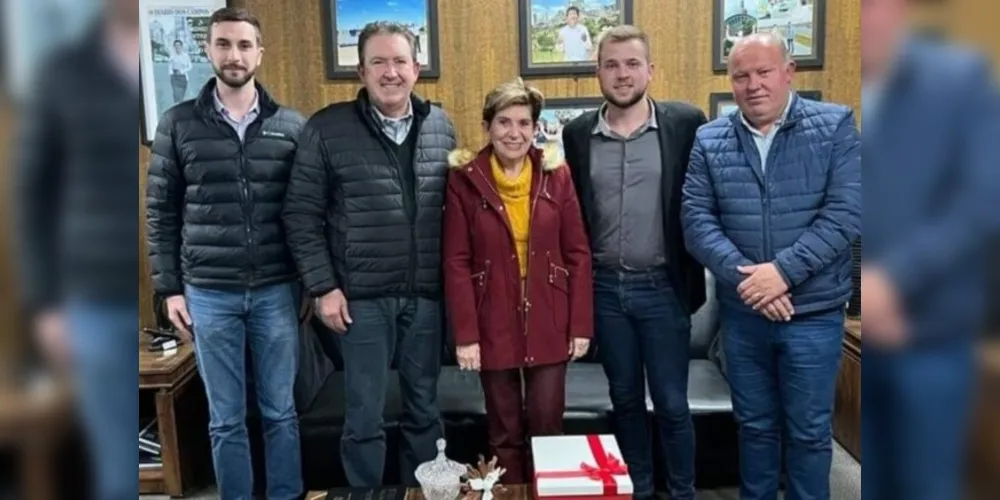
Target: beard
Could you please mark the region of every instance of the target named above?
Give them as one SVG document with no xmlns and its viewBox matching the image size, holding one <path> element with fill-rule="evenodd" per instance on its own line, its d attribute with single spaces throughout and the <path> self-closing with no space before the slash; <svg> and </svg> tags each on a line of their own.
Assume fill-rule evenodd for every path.
<svg viewBox="0 0 1000 500">
<path fill-rule="evenodd" d="M 226 69 L 235 69 L 233 68 L 220 68 L 213 65 L 213 69 L 218 79 L 233 89 L 238 89 L 244 87 L 255 75 L 255 70 L 249 70 L 240 76 L 236 77 L 226 74 Z"/>
<path fill-rule="evenodd" d="M 613 94 L 613 90 L 608 90 L 606 91 L 602 89 L 602 94 L 607 102 L 616 107 L 623 109 L 629 108 L 635 105 L 644 99 L 647 88 L 645 87 L 636 90 L 629 96 L 624 99 L 619 98 Z"/>
</svg>

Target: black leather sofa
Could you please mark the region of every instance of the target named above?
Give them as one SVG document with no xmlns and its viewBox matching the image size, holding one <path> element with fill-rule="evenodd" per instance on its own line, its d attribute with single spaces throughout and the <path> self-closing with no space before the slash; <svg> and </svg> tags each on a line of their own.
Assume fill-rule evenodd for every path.
<svg viewBox="0 0 1000 500">
<path fill-rule="evenodd" d="M 338 451 L 344 416 L 342 364 L 333 335 L 314 319 L 303 331 L 303 360 L 298 391 L 302 461 L 305 485 L 308 490 L 323 490 L 347 485 Z M 730 394 L 717 354 L 718 308 L 713 298 L 693 317 L 692 354 L 690 365 L 689 401 L 694 417 L 697 440 L 696 482 L 699 489 L 738 485 L 737 429 L 733 420 Z M 487 453 L 487 435 L 483 395 L 477 374 L 459 371 L 454 361 L 453 349 L 446 342 L 444 363 L 439 383 L 439 399 L 450 458 L 465 463 L 474 463 L 478 455 Z M 593 349 L 586 358 L 570 365 L 567 383 L 565 433 L 570 434 L 614 432 L 607 382 L 599 362 L 600 353 Z M 400 483 L 398 448 L 399 438 L 397 423 L 401 410 L 398 383 L 389 383 L 385 420 L 388 452 L 384 480 L 387 485 Z M 249 427 L 257 490 L 263 491 L 264 465 L 260 424 L 253 401 L 248 401 Z M 657 483 L 664 485 L 663 457 L 657 457 L 658 464 Z M 713 279 L 709 277 L 709 297 L 713 296 Z M 651 418 L 652 405 L 647 396 Z"/>
</svg>

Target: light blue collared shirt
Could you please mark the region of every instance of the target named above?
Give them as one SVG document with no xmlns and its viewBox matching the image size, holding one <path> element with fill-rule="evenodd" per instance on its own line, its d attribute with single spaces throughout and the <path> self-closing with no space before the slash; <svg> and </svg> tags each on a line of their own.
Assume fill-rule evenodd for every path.
<svg viewBox="0 0 1000 500">
<path fill-rule="evenodd" d="M 413 122 L 413 112 L 412 103 L 408 103 L 407 113 L 403 117 L 395 118 L 387 117 L 374 105 L 371 106 L 375 120 L 380 126 L 384 134 L 397 145 L 402 144 L 408 135 Z"/>
<path fill-rule="evenodd" d="M 769 150 L 772 145 L 778 131 L 785 122 L 795 94 L 792 90 L 789 94 L 788 101 L 781 115 L 766 134 L 754 127 L 741 112 L 740 117 L 742 122 L 750 132 L 756 144 L 760 157 L 762 170 L 766 171 L 766 163 Z"/>
<path fill-rule="evenodd" d="M 250 125 L 256 120 L 260 113 L 259 102 L 259 95 L 255 96 L 253 105 L 244 117 L 240 120 L 234 119 L 221 100 L 217 92 L 213 92 L 216 110 L 221 114 L 224 119 L 237 133 L 241 141 L 244 141 L 246 132 Z"/>
</svg>

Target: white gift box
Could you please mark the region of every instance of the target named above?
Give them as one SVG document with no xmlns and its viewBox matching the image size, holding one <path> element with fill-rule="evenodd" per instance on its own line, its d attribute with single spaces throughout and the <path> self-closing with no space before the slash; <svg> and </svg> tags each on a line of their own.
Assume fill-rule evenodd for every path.
<svg viewBox="0 0 1000 500">
<path fill-rule="evenodd" d="M 531 443 L 535 471 L 534 486 L 536 496 L 550 498 L 554 497 L 569 498 L 577 497 L 630 498 L 633 493 L 633 485 L 614 435 L 574 435 L 572 436 L 555 436 L 533 437 Z"/>
</svg>

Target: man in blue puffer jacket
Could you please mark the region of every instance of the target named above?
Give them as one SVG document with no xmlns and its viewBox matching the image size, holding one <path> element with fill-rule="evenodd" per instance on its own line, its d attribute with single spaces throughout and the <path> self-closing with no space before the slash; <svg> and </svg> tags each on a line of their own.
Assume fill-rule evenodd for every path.
<svg viewBox="0 0 1000 500">
<path fill-rule="evenodd" d="M 722 343 L 736 417 L 740 427 L 741 499 L 776 499 L 782 462 L 782 438 L 784 429 L 789 498 L 830 499 L 829 476 L 832 457 L 831 421 L 837 372 L 842 348 L 845 308 L 851 292 L 851 243 L 860 236 L 862 211 L 860 138 L 851 110 L 844 106 L 805 100 L 791 90 L 795 65 L 781 40 L 771 33 L 750 35 L 737 42 L 729 56 L 729 73 L 739 110 L 699 128 L 683 190 L 682 217 L 688 251 L 716 276 L 721 313 Z"/>
</svg>

